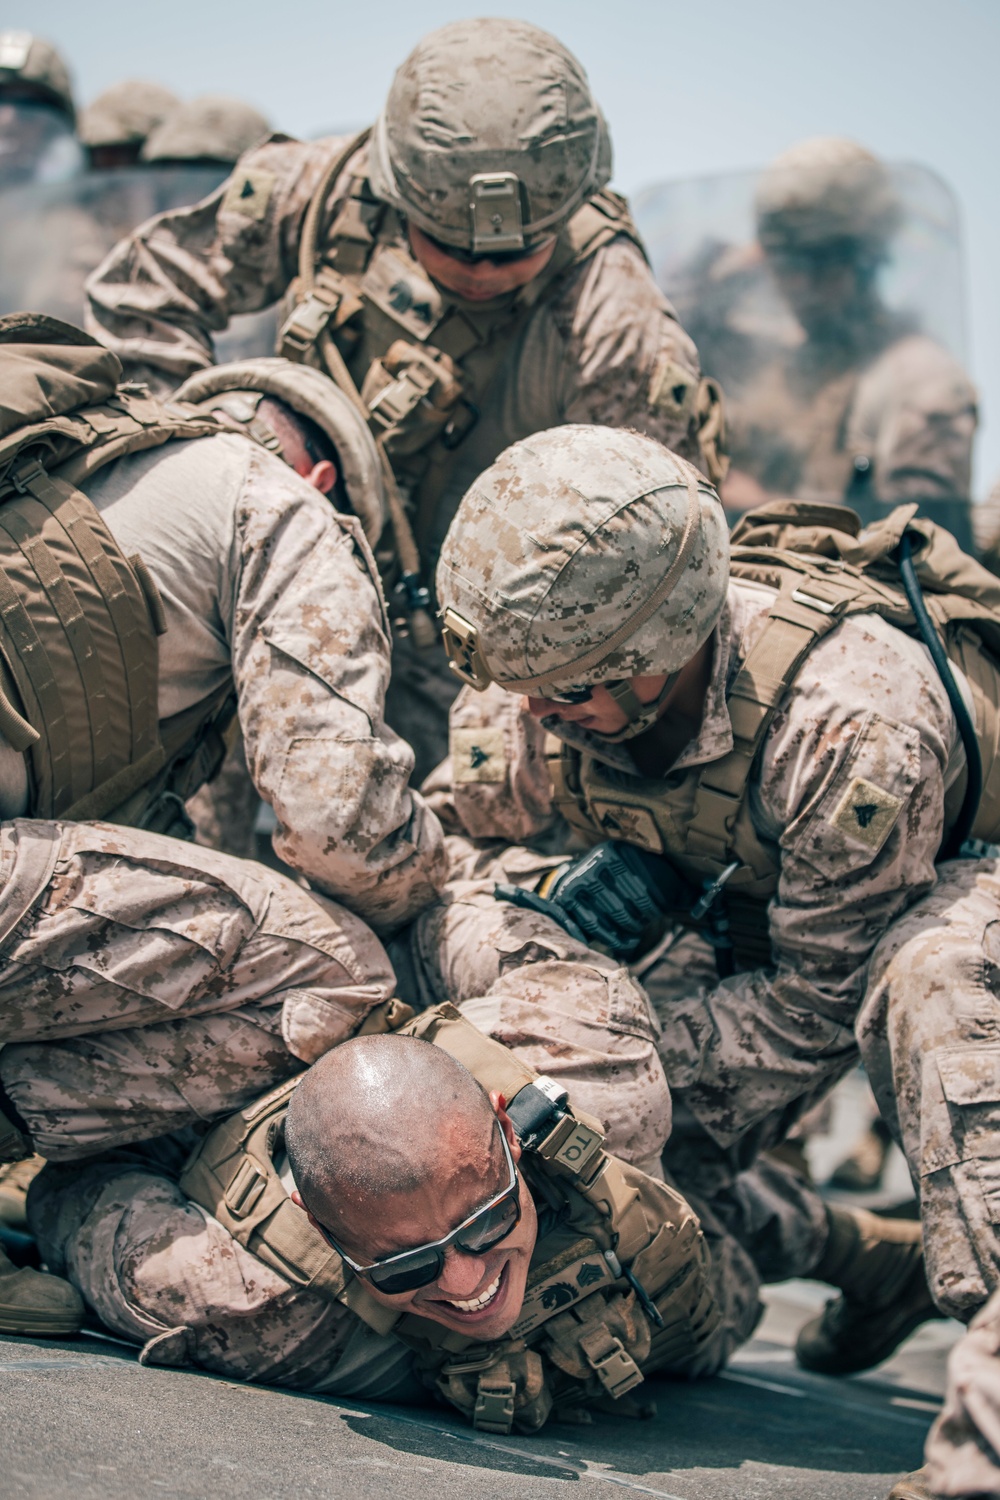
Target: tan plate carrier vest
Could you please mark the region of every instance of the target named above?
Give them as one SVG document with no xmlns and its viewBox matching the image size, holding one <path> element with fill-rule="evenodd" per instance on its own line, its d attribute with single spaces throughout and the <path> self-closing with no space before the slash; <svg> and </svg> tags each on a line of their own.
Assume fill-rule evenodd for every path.
<svg viewBox="0 0 1000 1500">
<path fill-rule="evenodd" d="M 555 282 L 618 236 L 625 236 L 646 254 L 623 197 L 603 189 L 572 216 L 561 232 L 550 264 L 499 311 L 447 303 L 409 251 L 404 224 L 395 210 L 375 198 L 364 173 L 366 131 L 351 142 L 332 163 L 307 212 L 301 240 L 299 275 L 290 290 L 296 304 L 281 331 L 278 352 L 294 361 L 314 364 L 342 385 L 343 363 L 360 394 L 372 431 L 391 457 L 392 469 L 411 502 L 418 544 L 427 542 L 457 448 L 475 424 L 487 393 L 527 319 Z M 676 369 L 677 414 L 701 412 L 704 444 L 713 457 L 722 439 L 721 405 L 717 385 Z M 352 159 L 356 168 L 333 224 L 325 231 L 324 216 L 334 186 Z"/>
<path fill-rule="evenodd" d="M 214 770 L 226 748 L 220 731 L 232 716 L 231 692 L 226 691 L 159 725 L 157 636 L 165 630 L 162 602 L 142 557 L 126 558 L 91 501 L 77 486 L 107 463 L 176 439 L 196 439 L 222 430 L 214 418 L 161 403 L 125 387 L 101 403 L 19 428 L 0 441 L 0 731 L 15 750 L 27 754 L 31 817 L 81 820 L 104 819 L 162 829 L 174 829 L 181 801 Z"/>
<path fill-rule="evenodd" d="M 774 714 L 813 647 L 850 614 L 877 613 L 912 636 L 918 632 L 891 556 L 905 530 L 910 532 L 926 606 L 941 635 L 949 658 L 960 668 L 972 692 L 985 783 L 971 837 L 993 843 L 1000 832 L 1000 581 L 960 550 L 948 531 L 915 516 L 916 505 L 901 506 L 861 534 L 858 516 L 846 507 L 780 501 L 747 514 L 733 533 L 731 576 L 778 589 L 763 630 L 726 693 L 734 740 L 733 750 L 716 761 L 655 780 L 630 775 L 548 735 L 547 752 L 557 810 L 592 843 L 616 838 L 665 855 L 697 889 L 719 879 L 734 861 L 739 867 L 726 883 L 726 905 L 737 970 L 766 966 L 772 962 L 766 907 L 776 888 L 780 867 L 779 850 L 758 838 L 750 813 L 747 790 Z M 946 798 L 946 829 L 956 819 L 965 787 L 964 772 Z"/>
<path fill-rule="evenodd" d="M 299 1079 L 292 1079 L 209 1132 L 179 1178 L 182 1190 L 214 1216 L 238 1242 L 294 1284 L 343 1303 L 379 1333 L 391 1333 L 416 1349 L 441 1392 L 483 1430 L 498 1432 L 541 1427 L 554 1405 L 575 1406 L 587 1399 L 619 1398 L 643 1381 L 643 1371 L 676 1367 L 697 1355 L 716 1330 L 720 1317 L 711 1284 L 708 1251 L 696 1216 L 679 1194 L 607 1154 L 598 1123 L 567 1109 L 544 1139 L 521 1156 L 537 1203 L 554 1208 L 558 1225 L 535 1246 L 522 1312 L 507 1338 L 484 1345 L 414 1315 L 399 1316 L 375 1301 L 289 1197 L 274 1165 L 289 1099 Z M 454 1055 L 487 1090 L 498 1090 L 509 1102 L 538 1077 L 506 1048 L 479 1032 L 452 1005 L 443 1003 L 401 1027 L 402 1033 L 425 1038 Z M 651 1326 L 631 1277 L 657 1307 L 662 1326 Z M 396 1015 L 366 1020 L 363 1032 L 394 1028 Z"/>
</svg>

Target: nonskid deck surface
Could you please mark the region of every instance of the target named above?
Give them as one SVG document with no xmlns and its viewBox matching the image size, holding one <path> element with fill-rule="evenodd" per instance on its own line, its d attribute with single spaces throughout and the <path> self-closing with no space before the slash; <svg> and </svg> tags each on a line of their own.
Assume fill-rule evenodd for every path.
<svg viewBox="0 0 1000 1500">
<path fill-rule="evenodd" d="M 581 1500 L 624 1500 L 629 1494 L 684 1500 L 884 1500 L 894 1476 L 919 1465 L 923 1439 L 943 1387 L 944 1363 L 958 1325 L 935 1322 L 917 1333 L 892 1361 L 871 1375 L 838 1381 L 799 1372 L 790 1349 L 795 1330 L 823 1299 L 823 1289 L 803 1282 L 769 1289 L 769 1311 L 760 1331 L 719 1380 L 691 1384 L 655 1383 L 656 1418 L 640 1422 L 598 1416 L 590 1426 L 549 1425 L 540 1436 L 493 1437 L 475 1433 L 445 1412 L 365 1406 L 233 1383 L 189 1371 L 140 1367 L 126 1346 L 97 1337 L 63 1342 L 0 1338 L 0 1404 L 4 1413 L 0 1496 L 52 1500 L 150 1500 L 157 1495 L 219 1500 L 299 1500 L 304 1497 L 410 1500 L 531 1500 L 576 1495 Z"/>
</svg>

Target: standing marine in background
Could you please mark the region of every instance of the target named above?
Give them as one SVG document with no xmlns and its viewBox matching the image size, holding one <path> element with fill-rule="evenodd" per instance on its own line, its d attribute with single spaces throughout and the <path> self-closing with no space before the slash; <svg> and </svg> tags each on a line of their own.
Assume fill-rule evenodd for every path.
<svg viewBox="0 0 1000 1500">
<path fill-rule="evenodd" d="M 963 546 L 971 546 L 969 507 L 972 445 L 977 419 L 976 392 L 960 364 L 943 346 L 921 331 L 916 319 L 893 311 L 885 304 L 882 280 L 904 212 L 887 167 L 862 146 L 842 138 L 816 138 L 796 144 L 772 163 L 758 185 L 755 202 L 758 242 L 764 266 L 799 331 L 791 345 L 775 341 L 769 357 L 762 357 L 763 340 L 742 379 L 730 379 L 725 359 L 712 371 L 725 381 L 729 405 L 732 470 L 722 490 L 727 509 L 746 510 L 777 496 L 855 506 L 869 520 L 901 502 L 920 501 L 926 513 L 953 530 Z"/>
<path fill-rule="evenodd" d="M 354 138 L 302 143 L 276 136 L 242 158 L 227 185 L 195 208 L 159 216 L 120 244 L 90 281 L 90 329 L 120 356 L 132 374 L 162 390 L 214 361 L 213 339 L 233 317 L 290 298 L 279 347 L 284 356 L 321 367 L 360 404 L 379 445 L 389 481 L 393 528 L 382 559 L 412 638 L 398 642 L 389 702 L 391 722 L 415 745 L 419 777 L 446 753 L 445 713 L 455 691 L 443 654 L 433 643 L 426 588 L 446 528 L 466 487 L 509 444 L 540 429 L 574 421 L 636 427 L 711 469 L 717 463 L 712 434 L 720 422 L 718 394 L 701 379 L 695 349 L 655 284 L 625 201 L 605 187 L 611 175 L 610 137 L 581 65 L 555 38 L 519 20 L 480 19 L 451 24 L 425 38 L 399 69 L 375 128 Z"/>
<path fill-rule="evenodd" d="M 63 59 L 49 43 L 24 31 L 0 31 L 0 189 L 32 182 L 55 182 L 74 176 L 80 169 L 80 153 L 75 134 L 76 113 L 69 72 Z"/>
</svg>

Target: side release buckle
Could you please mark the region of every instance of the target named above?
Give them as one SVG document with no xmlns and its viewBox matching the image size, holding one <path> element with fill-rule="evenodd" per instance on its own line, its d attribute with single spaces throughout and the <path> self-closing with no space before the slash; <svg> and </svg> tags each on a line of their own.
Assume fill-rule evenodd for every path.
<svg viewBox="0 0 1000 1500">
<path fill-rule="evenodd" d="M 607 1329 L 602 1328 L 581 1336 L 579 1343 L 588 1362 L 604 1389 L 611 1398 L 616 1400 L 642 1382 L 644 1378 L 635 1361 L 627 1352 L 619 1339 L 611 1336 Z"/>
<path fill-rule="evenodd" d="M 513 1381 L 491 1380 L 487 1374 L 479 1379 L 473 1418 L 474 1429 L 504 1435 L 509 1434 L 513 1428 L 516 1385 Z"/>
<path fill-rule="evenodd" d="M 437 377 L 429 370 L 414 364 L 407 367 L 376 395 L 368 404 L 371 419 L 384 433 L 402 425 L 411 412 L 429 395 L 437 381 Z"/>
<path fill-rule="evenodd" d="M 307 297 L 297 304 L 280 330 L 278 344 L 282 356 L 301 363 L 315 345 L 339 306 L 340 298 L 336 296 L 332 301 L 320 296 L 315 292 L 310 292 Z"/>
</svg>

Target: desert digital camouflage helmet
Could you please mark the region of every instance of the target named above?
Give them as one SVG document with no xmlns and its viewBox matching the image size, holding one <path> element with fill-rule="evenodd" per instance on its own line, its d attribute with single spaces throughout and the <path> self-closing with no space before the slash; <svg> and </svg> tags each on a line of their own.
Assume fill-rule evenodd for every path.
<svg viewBox="0 0 1000 1500">
<path fill-rule="evenodd" d="M 652 439 L 628 430 L 569 425 L 539 433 L 508 448 L 465 494 L 445 539 L 437 572 L 437 592 L 451 668 L 466 682 L 482 690 L 492 681 L 506 689 L 547 698 L 564 698 L 600 683 L 607 685 L 629 718 L 621 739 L 640 732 L 655 716 L 674 677 L 708 639 L 723 607 L 728 582 L 729 534 L 721 505 L 704 475 Z M 640 704 L 628 683 L 634 676 L 667 674 L 668 685 L 654 704 Z"/>
<path fill-rule="evenodd" d="M 581 65 L 555 37 L 525 22 L 503 19 L 476 19 L 449 24 L 424 38 L 397 71 L 384 108 L 373 130 L 368 173 L 373 192 L 442 244 L 477 255 L 530 253 L 557 233 L 568 217 L 610 179 L 611 147 L 606 126 Z"/>
</svg>

